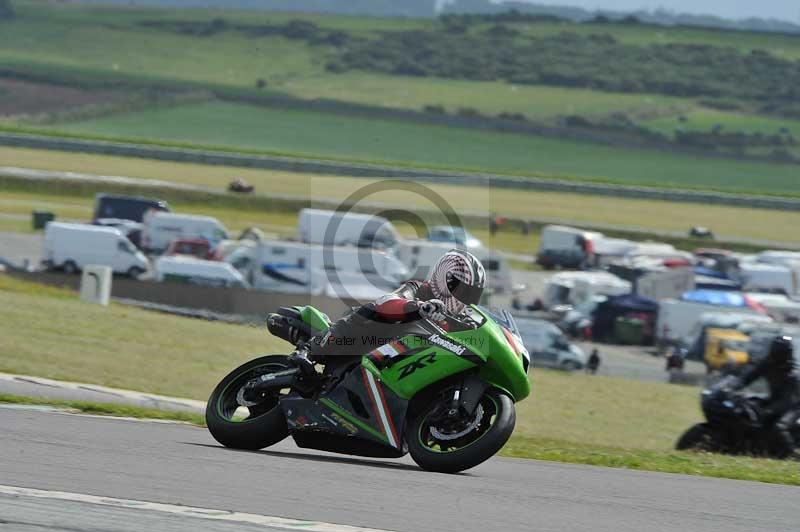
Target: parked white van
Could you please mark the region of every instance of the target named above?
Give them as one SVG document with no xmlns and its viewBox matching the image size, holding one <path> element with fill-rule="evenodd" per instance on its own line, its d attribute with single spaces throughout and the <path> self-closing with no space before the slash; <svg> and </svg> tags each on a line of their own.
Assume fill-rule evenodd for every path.
<svg viewBox="0 0 800 532">
<path fill-rule="evenodd" d="M 45 228 L 43 261 L 52 268 L 62 270 L 68 273 L 76 273 L 88 265 L 99 265 L 111 267 L 115 273 L 127 274 L 136 279 L 149 268 L 148 260 L 119 229 L 113 227 L 55 222 L 49 222 Z"/>
<path fill-rule="evenodd" d="M 154 279 L 159 282 L 168 281 L 209 286 L 250 288 L 244 276 L 229 263 L 218 261 L 210 261 L 187 256 L 163 256 L 156 260 L 154 266 Z"/>
<path fill-rule="evenodd" d="M 577 268 L 592 264 L 594 260 L 594 242 L 604 237 L 601 233 L 587 231 L 573 227 L 554 225 L 548 225 L 543 228 L 540 239 L 540 244 L 537 256 L 537 263 L 548 269 L 557 267 L 566 268 Z"/>
<path fill-rule="evenodd" d="M 197 215 L 182 214 L 166 212 L 151 212 L 145 219 L 143 225 L 141 243 L 143 249 L 154 252 L 164 252 L 174 239 L 186 239 L 201 238 L 210 241 L 212 248 L 223 240 L 228 239 L 228 232 L 222 223 L 214 217 Z"/>
<path fill-rule="evenodd" d="M 374 299 L 392 290 L 409 278 L 409 271 L 393 254 L 378 250 L 348 246 L 326 246 L 279 240 L 268 240 L 254 245 L 240 247 L 225 257 L 225 261 L 238 269 L 256 289 L 288 293 L 306 293 L 362 299 Z"/>
<path fill-rule="evenodd" d="M 298 219 L 298 240 L 310 244 L 323 244 L 328 245 L 368 247 L 382 249 L 393 249 L 400 238 L 393 224 L 385 218 L 373 215 L 349 212 L 343 213 L 329 210 L 311 209 L 306 208 L 300 211 Z"/>
</svg>

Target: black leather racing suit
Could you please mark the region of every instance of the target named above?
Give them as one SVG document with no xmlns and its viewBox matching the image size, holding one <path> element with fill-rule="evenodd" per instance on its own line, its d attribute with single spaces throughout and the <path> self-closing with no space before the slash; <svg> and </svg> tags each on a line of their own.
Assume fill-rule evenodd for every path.
<svg viewBox="0 0 800 532">
<path fill-rule="evenodd" d="M 773 422 L 782 448 L 780 452 L 788 457 L 800 443 L 795 441 L 791 433 L 792 428 L 800 418 L 800 369 L 796 358 L 792 357 L 790 362 L 786 364 L 775 364 L 769 357 L 765 357 L 743 375 L 740 387 L 744 387 L 763 377 L 768 383 L 770 394 L 768 401 L 765 407 L 765 417 L 768 422 Z"/>
<path fill-rule="evenodd" d="M 307 344 L 309 359 L 324 364 L 327 358 L 333 356 L 360 356 L 384 344 L 408 330 L 416 322 L 422 319 L 419 313 L 417 302 L 435 299 L 428 282 L 412 280 L 406 282 L 397 289 L 375 301 L 356 308 L 332 324 L 327 331 L 311 338 Z"/>
</svg>

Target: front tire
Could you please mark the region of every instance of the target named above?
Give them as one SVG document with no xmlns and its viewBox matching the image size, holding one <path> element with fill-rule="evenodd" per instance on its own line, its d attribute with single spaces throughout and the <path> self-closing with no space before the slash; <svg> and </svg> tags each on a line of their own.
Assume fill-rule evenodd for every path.
<svg viewBox="0 0 800 532">
<path fill-rule="evenodd" d="M 692 450 L 713 451 L 717 448 L 716 439 L 709 425 L 705 423 L 699 423 L 689 428 L 679 439 L 676 444 L 676 450 Z"/>
<path fill-rule="evenodd" d="M 448 389 L 436 395 L 410 422 L 406 431 L 406 439 L 411 457 L 422 468 L 429 471 L 448 473 L 456 473 L 476 466 L 492 457 L 503 447 L 510 437 L 514 429 L 516 416 L 513 400 L 507 395 L 494 388 L 489 388 L 481 399 L 472 420 L 465 420 L 467 430 L 463 434 L 442 428 L 436 419 L 438 413 L 449 398 Z"/>
<path fill-rule="evenodd" d="M 274 445 L 288 436 L 287 423 L 280 405 L 280 396 L 279 391 L 264 398 L 264 402 L 247 408 L 250 413 L 244 418 L 238 418 L 237 411 L 241 408 L 237 401 L 237 394 L 243 385 L 258 376 L 288 369 L 292 367 L 285 355 L 270 355 L 255 359 L 237 368 L 230 373 L 216 386 L 207 403 L 206 414 L 207 427 L 216 441 L 227 447 L 239 449 L 256 450 Z"/>
</svg>

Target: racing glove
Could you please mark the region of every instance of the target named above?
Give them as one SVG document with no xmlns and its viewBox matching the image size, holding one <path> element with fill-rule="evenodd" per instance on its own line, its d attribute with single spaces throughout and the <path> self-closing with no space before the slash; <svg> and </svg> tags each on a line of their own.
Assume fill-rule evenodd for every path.
<svg viewBox="0 0 800 532">
<path fill-rule="evenodd" d="M 418 305 L 418 310 L 421 317 L 427 319 L 438 322 L 446 320 L 445 305 L 440 299 L 433 299 L 428 301 L 420 301 Z"/>
</svg>

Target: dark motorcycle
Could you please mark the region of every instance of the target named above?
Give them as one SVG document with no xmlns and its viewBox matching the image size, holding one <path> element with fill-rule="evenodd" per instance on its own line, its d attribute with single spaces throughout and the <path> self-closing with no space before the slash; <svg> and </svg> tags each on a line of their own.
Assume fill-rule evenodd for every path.
<svg viewBox="0 0 800 532">
<path fill-rule="evenodd" d="M 730 454 L 744 454 L 757 456 L 774 457 L 779 456 L 780 448 L 770 424 L 765 418 L 763 411 L 764 398 L 754 396 L 745 396 L 732 390 L 730 386 L 733 378 L 726 378 L 715 385 L 703 391 L 701 395 L 701 406 L 707 421 L 690 427 L 679 439 L 676 444 L 677 450 L 697 450 Z M 793 428 L 793 435 L 796 441 L 800 441 L 800 423 Z"/>
</svg>

